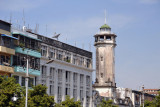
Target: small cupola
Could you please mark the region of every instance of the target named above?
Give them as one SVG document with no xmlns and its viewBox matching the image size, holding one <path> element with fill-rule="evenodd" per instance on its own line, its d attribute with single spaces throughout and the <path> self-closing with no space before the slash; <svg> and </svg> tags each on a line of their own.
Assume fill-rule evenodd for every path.
<svg viewBox="0 0 160 107">
<path fill-rule="evenodd" d="M 102 25 L 100 28 L 100 32 L 110 32 L 111 30 L 110 26 L 109 26 L 106 24 Z"/>
</svg>

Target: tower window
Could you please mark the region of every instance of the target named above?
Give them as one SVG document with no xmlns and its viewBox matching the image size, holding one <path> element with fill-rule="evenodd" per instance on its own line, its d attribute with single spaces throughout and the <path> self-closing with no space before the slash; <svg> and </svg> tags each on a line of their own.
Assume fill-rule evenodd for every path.
<svg viewBox="0 0 160 107">
<path fill-rule="evenodd" d="M 97 42 L 98 41 L 98 37 L 95 37 L 95 42 Z"/>
<path fill-rule="evenodd" d="M 103 73 L 101 73 L 101 78 L 103 78 Z"/>
<path fill-rule="evenodd" d="M 106 36 L 106 40 L 111 40 L 111 36 Z"/>
<path fill-rule="evenodd" d="M 100 41 L 103 40 L 104 40 L 104 36 L 100 36 Z"/>
<path fill-rule="evenodd" d="M 103 61 L 103 57 L 101 55 L 101 61 Z"/>
</svg>

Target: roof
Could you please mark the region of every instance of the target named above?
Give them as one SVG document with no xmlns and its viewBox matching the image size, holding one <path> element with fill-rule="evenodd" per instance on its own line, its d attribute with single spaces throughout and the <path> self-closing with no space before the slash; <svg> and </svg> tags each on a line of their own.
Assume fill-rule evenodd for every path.
<svg viewBox="0 0 160 107">
<path fill-rule="evenodd" d="M 101 26 L 100 29 L 104 28 L 111 29 L 110 26 L 109 26 L 106 24 L 105 24 Z"/>
<path fill-rule="evenodd" d="M 156 91 L 160 90 L 160 89 L 143 89 L 146 90 L 158 90 Z"/>
<path fill-rule="evenodd" d="M 42 41 L 40 39 L 34 38 L 24 34 L 17 32 L 12 32 L 12 34 L 18 34 L 22 36 L 29 37 L 27 38 L 33 39 L 38 41 Z"/>
<path fill-rule="evenodd" d="M 11 25 L 11 23 L 1 20 L 0 21 L 0 22 Z"/>
</svg>

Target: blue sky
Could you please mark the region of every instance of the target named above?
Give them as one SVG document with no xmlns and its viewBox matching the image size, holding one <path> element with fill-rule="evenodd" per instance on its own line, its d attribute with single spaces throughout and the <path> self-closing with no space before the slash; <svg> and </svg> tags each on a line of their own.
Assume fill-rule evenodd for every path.
<svg viewBox="0 0 160 107">
<path fill-rule="evenodd" d="M 99 31 L 99 27 L 104 24 L 104 10 L 107 9 L 107 24 L 109 24 L 113 32 L 117 34 L 116 61 L 116 80 L 117 86 L 135 89 L 137 89 L 144 84 L 146 88 L 160 88 L 160 0 L 0 0 L 0 19 L 9 21 L 11 14 L 13 23 L 17 23 L 22 24 L 23 10 L 24 9 L 25 16 L 26 26 L 30 25 L 30 28 L 35 28 L 36 24 L 39 24 L 39 33 L 43 35 L 47 35 L 49 37 L 53 36 L 54 32 L 61 33 L 59 40 L 63 42 L 67 42 L 68 44 L 75 45 L 81 48 L 82 47 L 88 51 L 91 43 L 91 50 L 93 53 L 93 58 L 94 70 L 95 68 L 95 55 L 94 40 L 93 36 Z M 47 26 L 47 33 L 46 30 L 46 24 Z"/>
</svg>

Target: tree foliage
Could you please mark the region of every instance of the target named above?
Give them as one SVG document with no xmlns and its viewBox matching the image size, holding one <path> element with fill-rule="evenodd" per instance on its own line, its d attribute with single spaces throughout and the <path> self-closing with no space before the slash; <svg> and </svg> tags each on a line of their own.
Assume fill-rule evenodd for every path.
<svg viewBox="0 0 160 107">
<path fill-rule="evenodd" d="M 12 106 L 16 107 L 19 106 L 20 102 L 23 100 L 24 94 L 24 90 L 20 85 L 15 83 L 15 79 L 10 77 L 4 76 L 5 77 L 0 76 L 0 107 L 14 107 Z M 14 96 L 19 98 L 18 99 L 16 102 L 12 101 L 12 99 Z"/>
<path fill-rule="evenodd" d="M 160 93 L 159 91 L 159 95 L 155 97 L 155 99 L 151 101 L 146 100 L 144 103 L 144 106 L 147 107 L 160 107 Z M 141 104 L 141 106 L 142 106 L 142 105 Z"/>
<path fill-rule="evenodd" d="M 30 89 L 28 95 L 28 107 L 50 107 L 54 105 L 54 97 L 53 96 L 49 96 L 46 92 L 47 91 L 47 87 L 46 86 L 38 85 L 37 86 L 33 86 L 33 89 Z M 22 103 L 21 101 L 21 106 L 24 106 L 25 105 L 25 101 L 24 99 Z"/>
<path fill-rule="evenodd" d="M 119 107 L 115 105 L 113 105 L 113 101 L 111 100 L 107 100 L 107 102 L 104 98 L 101 103 L 100 102 L 99 107 Z"/>
<path fill-rule="evenodd" d="M 63 101 L 59 104 L 56 104 L 55 107 L 81 107 L 81 102 L 79 101 L 74 101 L 74 98 L 69 98 L 71 97 L 67 95 L 65 99 L 65 101 Z"/>
<path fill-rule="evenodd" d="M 24 107 L 25 105 L 25 91 L 24 87 L 19 86 L 21 85 L 15 83 L 15 79 L 12 77 L 4 77 L 0 76 L 0 107 Z M 50 106 L 54 105 L 54 98 L 53 96 L 49 96 L 46 92 L 47 88 L 46 86 L 38 85 L 37 86 L 33 86 L 33 89 L 30 89 L 28 95 L 28 107 L 52 107 Z M 11 100 L 14 96 L 18 98 L 18 100 L 17 101 L 13 101 Z"/>
</svg>

